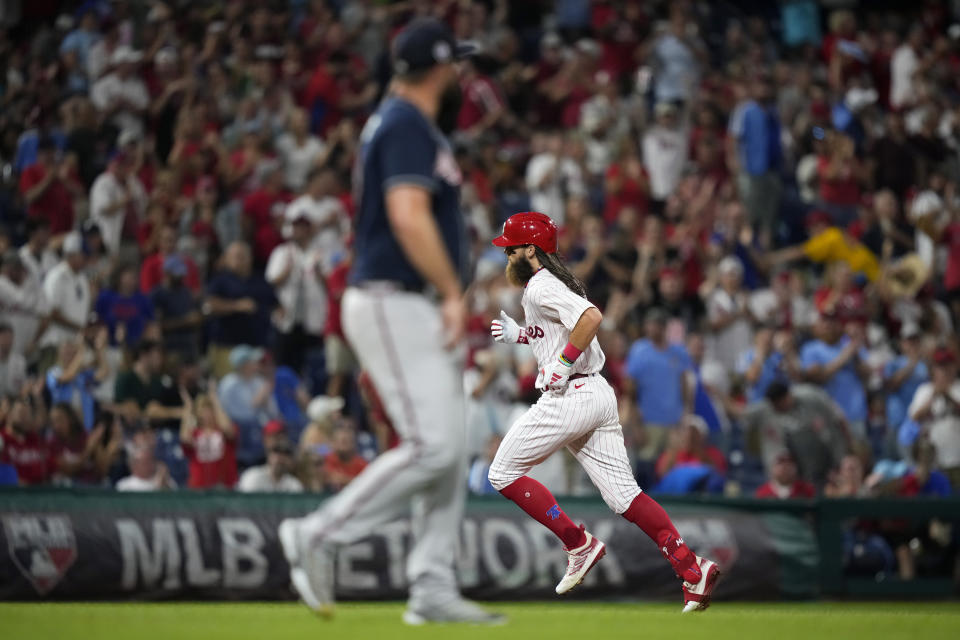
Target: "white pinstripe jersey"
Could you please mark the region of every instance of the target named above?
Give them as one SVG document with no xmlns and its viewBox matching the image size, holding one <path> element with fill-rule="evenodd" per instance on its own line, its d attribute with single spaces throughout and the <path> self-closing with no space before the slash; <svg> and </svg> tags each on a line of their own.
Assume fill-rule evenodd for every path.
<svg viewBox="0 0 960 640">
<path fill-rule="evenodd" d="M 532 348 L 540 369 L 556 361 L 569 340 L 570 333 L 584 312 L 595 305 L 576 294 L 546 269 L 542 268 L 531 277 L 526 286 L 521 301 L 524 312 L 526 326 L 523 330 Z M 573 365 L 571 374 L 598 373 L 604 365 L 605 357 L 595 336 L 590 344 Z M 536 386 L 542 388 L 542 374 L 538 374 Z"/>
</svg>

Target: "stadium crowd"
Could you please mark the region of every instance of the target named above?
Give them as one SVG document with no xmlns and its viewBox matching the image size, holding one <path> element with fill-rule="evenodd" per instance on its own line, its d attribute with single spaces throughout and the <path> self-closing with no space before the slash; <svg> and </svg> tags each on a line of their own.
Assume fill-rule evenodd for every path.
<svg viewBox="0 0 960 640">
<path fill-rule="evenodd" d="M 926 1 L 909 8 L 878 2 L 827 11 L 811 0 L 758 3 L 414 0 L 388 3 L 360 0 L 172 2 L 4 2 L 0 86 L 0 482 L 115 487 L 119 490 L 232 487 L 242 491 L 337 491 L 394 441 L 388 418 L 343 337 L 338 310 L 351 262 L 352 162 L 365 120 L 389 86 L 389 38 L 413 15 L 436 14 L 483 52 L 463 66 L 463 100 L 453 141 L 463 177 L 462 198 L 475 255 L 465 373 L 471 492 L 492 493 L 485 471 L 511 421 L 535 399 L 536 364 L 527 348 L 492 344 L 487 327 L 502 309 L 520 319 L 519 295 L 504 279 L 505 255 L 489 245 L 506 216 L 525 209 L 549 213 L 561 226 L 561 251 L 604 313 L 605 374 L 619 393 L 625 438 L 642 486 L 666 493 L 710 492 L 767 497 L 944 496 L 960 490 L 960 386 L 955 326 L 960 317 L 960 13 L 956 3 Z M 556 455 L 533 473 L 560 495 L 594 491 L 566 455 Z"/>
</svg>

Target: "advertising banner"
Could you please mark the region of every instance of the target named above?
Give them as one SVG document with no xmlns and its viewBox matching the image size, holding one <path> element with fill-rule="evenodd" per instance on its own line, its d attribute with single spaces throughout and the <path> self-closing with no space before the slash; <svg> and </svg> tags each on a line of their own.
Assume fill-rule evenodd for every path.
<svg viewBox="0 0 960 640">
<path fill-rule="evenodd" d="M 294 598 L 288 584 L 288 568 L 277 540 L 277 526 L 283 518 L 308 512 L 316 506 L 317 498 L 219 494 L 178 500 L 175 493 L 163 498 L 115 494 L 60 496 L 0 494 L 0 599 L 193 599 L 266 600 Z M 721 599 L 770 599 L 816 596 L 819 560 L 813 529 L 803 517 L 783 512 L 761 512 L 666 503 L 680 533 L 696 553 L 715 559 L 725 573 L 714 597 Z M 564 572 L 567 559 L 554 535 L 502 498 L 471 499 L 461 529 L 458 574 L 465 595 L 484 600 L 554 599 L 554 587 Z M 601 501 L 576 500 L 566 507 L 571 516 L 607 544 L 607 554 L 577 590 L 578 597 L 629 597 L 680 600 L 680 584 L 655 546 L 638 528 L 609 511 Z M 405 559 L 410 543 L 409 521 L 399 520 L 383 526 L 376 533 L 338 550 L 336 577 L 337 597 L 344 599 L 402 599 L 406 592 Z"/>
</svg>

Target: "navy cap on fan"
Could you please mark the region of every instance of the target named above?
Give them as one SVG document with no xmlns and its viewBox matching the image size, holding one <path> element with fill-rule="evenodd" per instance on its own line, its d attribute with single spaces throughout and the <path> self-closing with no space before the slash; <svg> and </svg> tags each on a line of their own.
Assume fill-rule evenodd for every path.
<svg viewBox="0 0 960 640">
<path fill-rule="evenodd" d="M 466 42 L 457 42 L 449 28 L 439 20 L 432 18 L 419 18 L 410 22 L 395 38 L 392 48 L 394 73 L 401 74 L 427 69 L 439 64 L 449 63 L 466 57 L 476 52 L 476 46 Z"/>
</svg>

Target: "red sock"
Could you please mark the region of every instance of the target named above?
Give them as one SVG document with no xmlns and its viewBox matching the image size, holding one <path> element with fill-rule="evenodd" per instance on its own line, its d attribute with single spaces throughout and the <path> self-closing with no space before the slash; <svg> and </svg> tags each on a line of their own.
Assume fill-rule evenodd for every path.
<svg viewBox="0 0 960 640">
<path fill-rule="evenodd" d="M 569 549 L 580 547 L 587 541 L 582 528 L 577 526 L 559 507 L 557 501 L 548 489 L 536 480 L 524 476 L 500 490 L 501 494 L 514 502 L 529 515 L 552 531 L 564 544 Z"/>
<path fill-rule="evenodd" d="M 624 518 L 641 528 L 657 545 L 676 573 L 681 579 L 695 584 L 701 579 L 701 573 L 695 555 L 683 541 L 664 509 L 645 493 L 640 493 L 623 514 Z"/>
</svg>

